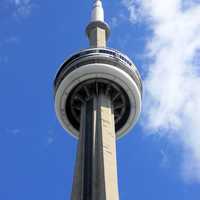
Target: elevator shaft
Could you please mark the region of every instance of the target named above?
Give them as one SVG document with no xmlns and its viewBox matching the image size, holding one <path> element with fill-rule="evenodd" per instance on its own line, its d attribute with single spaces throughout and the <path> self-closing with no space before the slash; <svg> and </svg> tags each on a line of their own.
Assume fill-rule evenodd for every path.
<svg viewBox="0 0 200 200">
<path fill-rule="evenodd" d="M 101 93 L 93 96 L 86 101 L 82 103 L 81 112 L 81 118 L 80 137 L 79 137 L 77 154 L 75 171 L 71 199 L 74 200 L 119 200 L 117 173 L 116 146 L 116 140 L 114 120 L 114 115 L 112 106 L 112 102 L 110 96 L 103 93 Z"/>
</svg>

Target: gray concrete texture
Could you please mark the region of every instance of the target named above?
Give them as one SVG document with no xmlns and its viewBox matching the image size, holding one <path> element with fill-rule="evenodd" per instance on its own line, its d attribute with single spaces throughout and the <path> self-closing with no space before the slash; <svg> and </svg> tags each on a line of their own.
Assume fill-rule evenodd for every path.
<svg viewBox="0 0 200 200">
<path fill-rule="evenodd" d="M 98 96 L 94 96 L 89 100 L 82 105 L 81 126 L 81 134 L 78 142 L 78 146 L 74 179 L 71 200 L 119 200 L 117 172 L 116 149 L 116 140 L 114 122 L 114 116 L 110 97 L 103 94 L 99 94 Z"/>
</svg>

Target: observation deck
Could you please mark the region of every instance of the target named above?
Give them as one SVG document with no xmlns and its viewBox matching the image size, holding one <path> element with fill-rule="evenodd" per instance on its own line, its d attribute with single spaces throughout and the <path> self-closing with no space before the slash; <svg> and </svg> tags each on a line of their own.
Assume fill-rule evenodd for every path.
<svg viewBox="0 0 200 200">
<path fill-rule="evenodd" d="M 142 87 L 142 83 L 141 78 L 137 69 L 131 60 L 125 55 L 118 51 L 105 47 L 107 48 L 90 48 L 82 50 L 66 60 L 57 73 L 54 83 L 55 101 L 56 112 L 59 120 L 64 128 L 75 137 L 79 137 L 80 129 L 80 120 L 81 106 L 82 102 L 86 101 L 93 95 L 97 95 L 100 91 L 111 96 L 111 100 L 113 105 L 115 124 L 116 137 L 119 138 L 129 131 L 135 124 L 139 116 L 141 109 Z"/>
</svg>

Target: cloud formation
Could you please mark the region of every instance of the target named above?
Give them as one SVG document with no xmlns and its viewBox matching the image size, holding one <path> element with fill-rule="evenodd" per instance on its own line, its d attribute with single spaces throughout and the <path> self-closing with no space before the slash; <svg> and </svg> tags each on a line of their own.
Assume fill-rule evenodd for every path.
<svg viewBox="0 0 200 200">
<path fill-rule="evenodd" d="M 21 130 L 17 128 L 13 128 L 15 129 L 6 129 L 6 133 L 10 134 L 14 136 L 16 136 L 20 134 L 21 132 Z"/>
<path fill-rule="evenodd" d="M 0 10 L 1 8 L 0 17 L 0 21 L 2 21 L 8 18 L 13 17 L 17 18 L 17 19 L 21 18 L 25 18 L 29 16 L 32 12 L 32 11 L 36 6 L 37 8 L 37 4 L 35 4 L 34 0 L 0 0 Z"/>
<path fill-rule="evenodd" d="M 151 61 L 149 66 L 147 75 L 144 81 L 144 86 L 145 90 L 144 99 L 143 121 L 145 125 L 152 133 L 169 134 L 173 134 L 173 138 L 180 141 L 182 145 L 184 153 L 181 168 L 182 176 L 188 181 L 195 181 L 200 182 L 200 2 L 189 0 L 169 0 L 165 1 L 155 0 L 144 0 L 138 1 L 126 0 L 122 0 L 123 5 L 129 10 L 129 21 L 136 23 L 141 20 L 146 21 L 152 32 L 146 46 L 147 53 Z"/>
<path fill-rule="evenodd" d="M 14 4 L 16 8 L 16 13 L 14 14 L 19 15 L 24 17 L 30 15 L 32 8 L 32 4 L 31 0 L 11 0 L 13 4 Z"/>
</svg>

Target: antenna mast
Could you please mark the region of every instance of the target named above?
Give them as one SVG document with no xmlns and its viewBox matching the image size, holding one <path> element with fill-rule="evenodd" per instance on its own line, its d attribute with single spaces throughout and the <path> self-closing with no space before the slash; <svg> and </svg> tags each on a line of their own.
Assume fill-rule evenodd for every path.
<svg viewBox="0 0 200 200">
<path fill-rule="evenodd" d="M 95 0 L 95 3 L 94 1 L 91 17 L 91 21 L 87 27 L 86 30 L 87 35 L 89 39 L 90 45 L 90 47 L 106 47 L 106 42 L 109 36 L 110 30 L 108 25 L 104 20 L 104 11 L 101 0 Z"/>
</svg>

